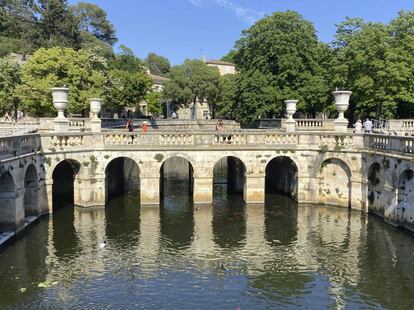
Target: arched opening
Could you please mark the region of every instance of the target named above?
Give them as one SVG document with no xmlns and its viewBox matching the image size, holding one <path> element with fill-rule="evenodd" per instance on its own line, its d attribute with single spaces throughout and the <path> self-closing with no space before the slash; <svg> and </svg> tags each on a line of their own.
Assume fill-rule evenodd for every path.
<svg viewBox="0 0 414 310">
<path fill-rule="evenodd" d="M 382 198 L 382 185 L 380 173 L 381 173 L 381 167 L 379 163 L 375 163 L 370 166 L 368 173 L 368 189 L 367 193 L 368 209 L 369 212 L 383 216 L 384 214 L 384 205 L 382 205 L 384 202 Z"/>
<path fill-rule="evenodd" d="M 57 165 L 54 170 L 52 175 L 53 181 L 52 191 L 53 201 L 53 211 L 61 207 L 69 206 L 73 206 L 74 202 L 74 181 L 75 177 L 79 171 L 81 165 L 77 162 L 72 160 L 64 160 Z"/>
<path fill-rule="evenodd" d="M 406 169 L 400 176 L 398 181 L 397 200 L 397 204 L 395 209 L 394 207 L 394 219 L 396 223 L 402 223 L 408 218 L 414 218 L 414 207 L 413 209 L 414 201 L 414 172 L 410 169 Z"/>
<path fill-rule="evenodd" d="M 5 231 L 12 230 L 16 230 L 17 221 L 16 214 L 16 197 L 17 197 L 15 184 L 11 175 L 9 172 L 6 172 L 1 175 L 0 180 L 0 233 Z"/>
<path fill-rule="evenodd" d="M 346 163 L 339 159 L 332 158 L 324 161 L 321 165 L 318 172 L 318 202 L 326 205 L 343 206 L 349 208 L 351 207 L 351 171 Z"/>
<path fill-rule="evenodd" d="M 38 216 L 38 179 L 37 170 L 33 164 L 28 167 L 26 171 L 24 185 L 25 189 L 24 196 L 24 203 L 25 217 L 30 216 Z"/>
<path fill-rule="evenodd" d="M 106 202 L 114 198 L 120 197 L 139 198 L 140 185 L 139 172 L 139 168 L 135 161 L 129 158 L 124 157 L 120 157 L 112 160 L 107 166 L 105 170 L 105 181 L 106 191 L 105 189 Z"/>
<path fill-rule="evenodd" d="M 187 159 L 180 157 L 173 157 L 166 160 L 160 168 L 160 199 L 161 205 L 160 212 L 161 234 L 163 239 L 177 249 L 181 249 L 187 247 L 191 244 L 194 231 L 193 204 L 193 189 L 194 183 L 193 174 L 194 172 L 193 167 Z"/>
<path fill-rule="evenodd" d="M 221 159 L 216 163 L 213 169 L 213 199 L 215 204 L 239 203 L 242 201 L 246 182 L 246 169 L 244 164 L 238 157 L 229 156 Z"/>
<path fill-rule="evenodd" d="M 187 159 L 180 157 L 173 157 L 166 160 L 162 165 L 160 169 L 160 192 L 161 202 L 164 206 L 174 204 L 187 204 L 192 201 L 193 196 L 194 180 L 193 176 L 194 172 L 192 164 Z"/>
<path fill-rule="evenodd" d="M 283 156 L 272 159 L 266 166 L 265 189 L 265 194 L 277 194 L 286 196 L 293 199 L 297 201 L 298 199 L 298 169 L 294 161 L 289 158 L 290 157 Z"/>
</svg>

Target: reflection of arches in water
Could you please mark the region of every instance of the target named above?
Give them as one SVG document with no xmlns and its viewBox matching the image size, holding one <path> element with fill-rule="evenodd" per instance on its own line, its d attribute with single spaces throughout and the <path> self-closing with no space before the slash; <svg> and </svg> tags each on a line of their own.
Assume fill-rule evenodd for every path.
<svg viewBox="0 0 414 310">
<path fill-rule="evenodd" d="M 227 199 L 229 195 L 240 195 L 242 198 L 245 190 L 246 178 L 246 169 L 244 164 L 239 158 L 230 156 L 220 159 L 215 165 L 213 171 L 213 196 L 215 201 L 223 200 Z"/>
<path fill-rule="evenodd" d="M 71 160 L 64 160 L 57 165 L 54 170 L 52 175 L 53 181 L 52 191 L 53 201 L 53 211 L 60 207 L 74 204 L 74 180 L 76 175 L 79 171 L 80 165 L 77 161 Z"/>
<path fill-rule="evenodd" d="M 298 204 L 287 196 L 277 195 L 267 195 L 265 205 L 265 237 L 268 243 L 276 246 L 283 245 L 288 245 L 295 241 L 297 237 L 297 232 L 298 228 L 297 224 L 298 210 Z"/>
<path fill-rule="evenodd" d="M 15 216 L 11 216 L 12 214 L 16 214 L 16 198 L 17 196 L 16 191 L 16 187 L 13 178 L 9 172 L 6 172 L 1 175 L 0 180 L 0 232 L 3 232 L 7 230 L 16 230 L 17 220 Z"/>
<path fill-rule="evenodd" d="M 344 206 L 350 208 L 351 206 L 351 171 L 348 165 L 342 160 L 336 158 L 332 158 L 324 161 L 321 165 L 318 172 L 318 202 L 329 205 Z"/>
<path fill-rule="evenodd" d="M 118 246 L 122 248 L 126 248 L 132 245 L 136 245 L 139 239 L 140 231 L 140 208 L 136 206 L 140 203 L 133 197 L 124 196 L 112 199 L 106 204 L 105 211 L 105 234 L 108 240 L 110 240 L 111 245 Z"/>
<path fill-rule="evenodd" d="M 113 198 L 122 196 L 126 195 L 130 195 L 134 197 L 139 198 L 140 183 L 139 174 L 139 167 L 135 161 L 129 158 L 125 157 L 120 157 L 112 160 L 107 166 L 105 170 L 105 194 L 106 202 Z"/>
<path fill-rule="evenodd" d="M 193 166 L 187 159 L 177 156 L 168 159 L 163 163 L 160 169 L 160 190 L 161 204 L 165 206 L 177 203 L 189 205 L 192 201 L 193 196 L 194 180 L 193 176 L 194 172 Z"/>
<path fill-rule="evenodd" d="M 225 205 L 216 205 L 213 209 L 213 218 L 212 225 L 214 242 L 222 248 L 227 249 L 238 248 L 243 246 L 246 240 L 246 213 L 245 204 L 241 196 L 236 196 L 229 199 Z"/>
<path fill-rule="evenodd" d="M 285 195 L 295 200 L 299 199 L 298 198 L 298 169 L 294 161 L 288 157 L 284 156 L 280 156 L 273 159 L 268 163 L 266 167 L 265 190 L 266 194 L 280 194 Z"/>
<path fill-rule="evenodd" d="M 26 170 L 24 185 L 25 189 L 24 196 L 24 204 L 25 216 L 38 216 L 38 188 L 39 190 L 37 172 L 35 167 L 32 163 Z"/>
<path fill-rule="evenodd" d="M 367 195 L 368 207 L 368 211 L 378 214 L 380 211 L 380 215 L 384 215 L 384 207 L 381 208 L 380 204 L 382 203 L 381 194 L 383 190 L 381 182 L 381 167 L 379 163 L 374 163 L 369 167 L 368 174 L 368 188 Z"/>
</svg>

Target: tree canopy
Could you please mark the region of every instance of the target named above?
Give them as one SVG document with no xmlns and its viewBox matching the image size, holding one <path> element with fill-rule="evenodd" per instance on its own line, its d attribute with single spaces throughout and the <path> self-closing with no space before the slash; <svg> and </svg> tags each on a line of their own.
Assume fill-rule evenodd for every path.
<svg viewBox="0 0 414 310">
<path fill-rule="evenodd" d="M 0 112 L 10 111 L 9 112 L 15 109 L 19 102 L 19 98 L 16 90 L 17 86 L 21 84 L 20 71 L 20 65 L 15 61 L 4 58 L 0 60 Z"/>
<path fill-rule="evenodd" d="M 145 60 L 145 64 L 149 69 L 152 74 L 162 76 L 167 74 L 170 70 L 171 66 L 169 60 L 166 58 L 158 55 L 154 53 L 149 53 Z"/>
</svg>

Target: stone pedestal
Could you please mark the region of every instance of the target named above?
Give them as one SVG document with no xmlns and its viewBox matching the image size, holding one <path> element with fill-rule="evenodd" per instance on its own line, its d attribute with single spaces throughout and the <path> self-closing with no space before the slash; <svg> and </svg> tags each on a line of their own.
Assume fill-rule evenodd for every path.
<svg viewBox="0 0 414 310">
<path fill-rule="evenodd" d="M 212 194 L 213 190 L 213 178 L 211 177 L 194 177 L 194 197 L 193 195 L 194 204 L 211 204 L 213 200 Z"/>
<path fill-rule="evenodd" d="M 286 132 L 288 133 L 295 132 L 296 122 L 294 119 L 288 119 L 285 121 L 286 127 Z"/>
<path fill-rule="evenodd" d="M 156 177 L 141 177 L 140 182 L 141 191 L 140 195 L 141 199 L 141 206 L 147 205 L 158 206 L 159 206 L 160 202 L 160 180 L 158 176 Z"/>
<path fill-rule="evenodd" d="M 90 124 L 91 122 L 91 132 L 101 132 L 101 120 L 98 116 L 101 110 L 101 108 L 103 100 L 98 98 L 94 98 L 90 99 L 90 105 L 91 119 Z"/>
<path fill-rule="evenodd" d="M 69 131 L 69 121 L 66 119 L 60 119 L 56 118 L 54 121 L 54 132 L 57 133 L 64 133 Z"/>
<path fill-rule="evenodd" d="M 285 123 L 286 125 L 286 132 L 290 133 L 291 132 L 295 132 L 296 122 L 293 118 L 293 116 L 296 112 L 296 108 L 298 101 L 299 100 L 285 100 L 286 108 L 286 112 L 288 116 L 288 118 Z"/>
<path fill-rule="evenodd" d="M 91 127 L 91 132 L 101 132 L 102 128 L 101 130 L 101 120 L 99 119 L 93 119 L 90 121 Z"/>
<path fill-rule="evenodd" d="M 263 176 L 248 176 L 246 179 L 246 187 L 244 193 L 244 199 L 246 203 L 256 203 L 260 204 L 264 203 L 265 199 L 265 177 Z"/>
<path fill-rule="evenodd" d="M 105 179 L 102 177 L 95 177 L 83 175 L 79 175 L 75 177 L 74 186 L 74 203 L 76 206 L 88 208 L 91 207 L 105 207 Z"/>
<path fill-rule="evenodd" d="M 348 124 L 349 124 L 348 120 L 344 119 L 335 119 L 334 124 L 335 128 L 335 132 L 338 133 L 347 133 Z"/>
<path fill-rule="evenodd" d="M 339 91 L 337 90 L 332 93 L 334 97 L 335 101 L 335 105 L 337 110 L 339 114 L 338 118 L 334 121 L 335 127 L 335 132 L 340 133 L 347 133 L 348 121 L 344 116 L 345 111 L 348 109 L 350 96 L 352 95 L 352 91 Z"/>
<path fill-rule="evenodd" d="M 64 116 L 64 112 L 67 106 L 68 102 L 68 97 L 69 89 L 64 87 L 60 88 L 52 88 L 51 91 L 52 91 L 53 103 L 54 106 L 58 112 L 58 116 L 54 119 L 54 131 L 57 133 L 61 133 L 68 132 L 69 130 L 69 120 Z"/>
</svg>

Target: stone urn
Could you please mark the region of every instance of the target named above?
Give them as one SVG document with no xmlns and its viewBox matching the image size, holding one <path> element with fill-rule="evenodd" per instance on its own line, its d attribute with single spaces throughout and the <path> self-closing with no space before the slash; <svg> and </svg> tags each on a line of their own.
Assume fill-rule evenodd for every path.
<svg viewBox="0 0 414 310">
<path fill-rule="evenodd" d="M 92 117 L 93 119 L 97 119 L 99 114 L 101 110 L 103 100 L 98 98 L 91 98 L 90 101 L 90 110 L 92 113 Z"/>
<path fill-rule="evenodd" d="M 339 113 L 338 119 L 345 120 L 344 113 L 348 108 L 349 106 L 349 100 L 352 93 L 351 91 L 335 91 L 331 94 L 333 94 L 335 100 L 335 104 L 336 108 Z"/>
<path fill-rule="evenodd" d="M 57 120 L 58 119 L 62 120 L 66 119 L 64 115 L 64 112 L 67 107 L 68 101 L 68 97 L 69 89 L 67 88 L 62 87 L 60 88 L 52 88 L 51 91 L 52 91 L 53 105 L 56 109 L 58 112 Z"/>
<path fill-rule="evenodd" d="M 347 131 L 348 121 L 344 116 L 345 110 L 346 112 L 349 106 L 349 100 L 352 93 L 351 91 L 339 91 L 337 90 L 332 93 L 334 97 L 335 103 L 336 108 L 339 114 L 337 119 L 335 121 L 335 131 L 341 133 L 346 133 Z"/>
<path fill-rule="evenodd" d="M 285 123 L 286 123 L 286 132 L 295 132 L 296 122 L 293 118 L 293 115 L 296 113 L 298 100 L 285 100 L 286 108 L 287 115 L 288 117 Z"/>
</svg>

